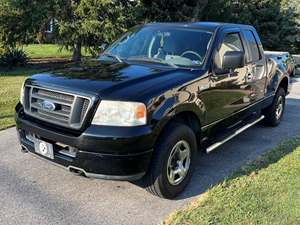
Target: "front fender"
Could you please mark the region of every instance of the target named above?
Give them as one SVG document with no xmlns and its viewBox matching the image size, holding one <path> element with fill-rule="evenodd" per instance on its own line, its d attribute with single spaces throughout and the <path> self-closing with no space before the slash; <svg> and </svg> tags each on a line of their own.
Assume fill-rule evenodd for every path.
<svg viewBox="0 0 300 225">
<path fill-rule="evenodd" d="M 168 124 L 177 116 L 182 113 L 190 113 L 195 115 L 201 124 L 205 117 L 205 108 L 202 103 L 200 99 L 196 98 L 190 98 L 192 97 L 185 98 L 188 96 L 183 97 L 184 94 L 180 95 L 174 96 L 172 97 L 167 99 L 159 104 L 155 110 L 153 110 L 152 116 L 151 123 L 153 127 L 153 133 L 156 138 L 158 137 L 167 124 Z M 183 101 L 181 100 L 186 99 Z"/>
</svg>

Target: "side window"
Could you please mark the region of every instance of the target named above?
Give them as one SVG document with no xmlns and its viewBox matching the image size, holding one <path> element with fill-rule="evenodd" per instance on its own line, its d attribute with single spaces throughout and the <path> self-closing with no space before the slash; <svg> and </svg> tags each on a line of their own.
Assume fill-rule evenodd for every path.
<svg viewBox="0 0 300 225">
<path fill-rule="evenodd" d="M 260 60 L 261 57 L 260 54 L 259 48 L 255 37 L 252 31 L 248 30 L 246 30 L 245 32 L 244 30 L 245 36 L 249 44 L 250 48 L 250 53 L 251 53 L 249 57 L 250 62 L 254 62 Z"/>
<path fill-rule="evenodd" d="M 222 59 L 224 55 L 227 51 L 244 51 L 243 46 L 239 33 L 230 33 L 226 35 L 223 41 L 219 51 L 220 57 Z"/>
<path fill-rule="evenodd" d="M 240 51 L 244 52 L 244 49 L 242 41 L 239 33 L 227 33 L 222 42 L 221 46 L 218 52 L 215 56 L 214 62 L 215 64 L 215 73 L 222 73 L 225 71 L 221 70 L 223 58 L 226 52 L 235 51 Z"/>
</svg>

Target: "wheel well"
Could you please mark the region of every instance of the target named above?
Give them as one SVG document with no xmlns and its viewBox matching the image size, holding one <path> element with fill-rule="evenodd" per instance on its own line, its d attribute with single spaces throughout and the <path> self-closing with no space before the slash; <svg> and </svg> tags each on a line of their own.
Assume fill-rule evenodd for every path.
<svg viewBox="0 0 300 225">
<path fill-rule="evenodd" d="M 284 77 L 281 81 L 279 85 L 279 87 L 282 87 L 285 91 L 286 94 L 288 91 L 288 78 L 286 77 Z"/>
<path fill-rule="evenodd" d="M 176 115 L 169 121 L 165 127 L 169 126 L 168 125 L 168 124 L 175 123 L 181 123 L 186 125 L 191 128 L 194 132 L 195 134 L 198 147 L 200 146 L 201 134 L 201 126 L 200 121 L 195 113 L 190 111 L 185 111 L 187 112 L 183 112 L 179 113 Z"/>
</svg>

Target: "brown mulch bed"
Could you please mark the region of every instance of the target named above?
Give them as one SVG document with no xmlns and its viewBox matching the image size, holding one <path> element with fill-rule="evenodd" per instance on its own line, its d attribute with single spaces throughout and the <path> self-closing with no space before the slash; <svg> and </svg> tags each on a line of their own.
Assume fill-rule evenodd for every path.
<svg viewBox="0 0 300 225">
<path fill-rule="evenodd" d="M 67 64 L 72 63 L 71 59 L 69 58 L 59 58 L 53 57 L 51 58 L 38 58 L 30 59 L 29 63 L 25 66 L 20 66 L 21 69 L 28 69 L 33 70 L 38 69 L 36 70 L 43 69 L 47 70 L 50 69 L 58 69 L 63 67 Z M 0 71 L 3 72 L 11 71 L 17 69 L 19 69 L 15 67 L 14 68 L 2 67 L 0 65 Z M 91 57 L 83 57 L 82 60 L 87 60 L 91 59 Z"/>
<path fill-rule="evenodd" d="M 34 69 L 54 69 L 62 67 L 66 64 L 72 62 L 71 59 L 67 58 L 40 58 L 42 59 L 34 58 L 36 59 L 31 59 L 27 65 L 25 66 L 20 67 L 20 68 L 36 70 Z M 11 71 L 19 68 L 16 68 L 0 67 L 0 71 Z"/>
<path fill-rule="evenodd" d="M 29 64 L 38 64 L 53 63 L 62 63 L 71 62 L 71 59 L 69 58 L 59 58 L 51 57 L 49 58 L 35 58 L 30 60 Z"/>
<path fill-rule="evenodd" d="M 67 63 L 73 62 L 68 58 L 40 58 L 42 59 L 34 58 L 36 59 L 31 59 L 28 65 L 30 67 L 34 69 L 45 68 L 51 67 L 51 68 L 59 66 L 57 67 L 59 67 Z"/>
</svg>

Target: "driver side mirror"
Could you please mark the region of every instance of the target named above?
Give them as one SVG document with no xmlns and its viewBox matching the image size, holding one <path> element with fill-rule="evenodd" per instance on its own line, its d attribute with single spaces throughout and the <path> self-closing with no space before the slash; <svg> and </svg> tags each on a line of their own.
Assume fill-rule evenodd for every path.
<svg viewBox="0 0 300 225">
<path fill-rule="evenodd" d="M 228 70 L 233 69 L 240 68 L 244 67 L 245 63 L 245 56 L 244 52 L 240 51 L 228 51 L 224 54 L 221 65 L 222 70 Z"/>
</svg>

